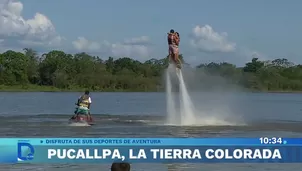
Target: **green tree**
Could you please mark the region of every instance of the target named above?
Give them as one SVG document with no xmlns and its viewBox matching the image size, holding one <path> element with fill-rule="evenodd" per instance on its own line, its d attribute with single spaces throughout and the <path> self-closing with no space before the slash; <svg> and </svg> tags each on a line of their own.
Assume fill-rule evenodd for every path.
<svg viewBox="0 0 302 171">
<path fill-rule="evenodd" d="M 28 74 L 28 64 L 29 58 L 22 53 L 20 52 L 15 52 L 11 50 L 7 51 L 1 55 L 1 60 L 2 72 L 1 76 L 4 84 L 11 85 L 25 85 L 29 82 L 27 72 Z"/>
<path fill-rule="evenodd" d="M 90 89 L 96 91 L 160 91 L 164 90 L 164 85 L 162 81 L 163 74 L 169 64 L 168 56 L 161 59 L 157 58 L 149 59 L 145 61 L 138 61 L 129 57 L 124 57 L 115 59 L 111 57 L 103 60 L 97 56 L 92 56 L 84 52 L 72 55 L 61 51 L 54 50 L 39 56 L 35 50 L 29 48 L 25 48 L 23 53 L 10 50 L 0 54 L 0 84 L 4 86 L 20 86 L 26 88 L 32 85 L 43 86 L 47 86 L 63 90 L 75 90 Z M 251 90 L 270 91 L 302 91 L 302 65 L 295 65 L 287 59 L 283 58 L 270 61 L 262 61 L 257 58 L 253 58 L 250 62 L 248 62 L 241 68 L 227 62 L 200 64 L 196 68 L 199 78 L 195 79 L 201 80 L 205 83 L 205 87 L 214 85 L 206 85 L 208 80 L 204 80 L 204 75 L 216 77 L 222 77 L 232 84 L 237 84 L 243 87 Z M 180 55 L 181 60 L 185 65 L 185 57 Z"/>
</svg>

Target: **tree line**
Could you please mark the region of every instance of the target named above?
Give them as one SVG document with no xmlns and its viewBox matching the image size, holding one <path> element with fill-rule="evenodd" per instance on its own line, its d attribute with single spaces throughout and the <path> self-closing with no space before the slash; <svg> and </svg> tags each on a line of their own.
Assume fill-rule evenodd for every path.
<svg viewBox="0 0 302 171">
<path fill-rule="evenodd" d="M 25 48 L 23 53 L 10 50 L 0 54 L 0 85 L 4 87 L 9 87 L 18 86 L 24 89 L 28 89 L 33 86 L 40 87 L 51 87 L 60 90 L 76 90 L 89 89 L 92 91 L 160 91 L 164 90 L 163 74 L 168 65 L 168 61 L 167 57 L 160 59 L 152 59 L 142 62 L 126 57 L 116 59 L 109 57 L 106 61 L 97 56 L 92 56 L 86 53 L 70 54 L 60 51 L 54 50 L 39 57 L 34 49 Z M 218 76 L 223 78 L 230 83 L 238 85 L 250 90 L 265 91 L 302 91 L 302 65 L 295 65 L 286 59 L 276 59 L 272 61 L 261 61 L 257 58 L 253 58 L 250 62 L 246 63 L 244 67 L 237 67 L 234 65 L 226 62 L 201 64 L 194 69 L 198 72 L 211 76 Z M 181 60 L 185 63 L 184 59 L 181 54 Z"/>
</svg>

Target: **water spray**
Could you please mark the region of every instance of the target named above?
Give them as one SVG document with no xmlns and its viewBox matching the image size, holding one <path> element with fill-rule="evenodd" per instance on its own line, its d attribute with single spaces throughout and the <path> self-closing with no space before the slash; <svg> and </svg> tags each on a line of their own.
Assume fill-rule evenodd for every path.
<svg viewBox="0 0 302 171">
<path fill-rule="evenodd" d="M 225 116 L 229 113 L 224 107 L 221 111 L 217 110 L 221 108 L 223 105 L 215 106 L 211 103 L 210 105 L 214 110 L 209 111 L 201 109 L 196 109 L 192 100 L 188 92 L 187 86 L 186 86 L 183 74 L 183 70 L 178 69 L 171 63 L 166 71 L 166 89 L 167 111 L 167 124 L 171 125 L 184 126 L 195 126 L 218 125 L 239 125 L 237 124 L 243 125 L 242 121 L 234 122 L 234 119 L 230 121 L 227 121 Z M 172 91 L 176 83 L 179 87 L 179 93 L 177 94 Z M 200 104 L 199 107 L 204 105 Z M 221 114 L 220 116 L 216 114 Z"/>
<path fill-rule="evenodd" d="M 177 118 L 175 116 L 176 112 L 174 98 L 172 90 L 172 83 L 169 71 L 169 68 L 166 72 L 166 93 L 167 109 L 167 123 L 170 124 L 176 124 L 177 122 Z"/>
<path fill-rule="evenodd" d="M 178 69 L 177 70 L 173 65 L 169 65 L 169 66 L 166 72 L 166 86 L 167 106 L 167 122 L 168 124 L 179 125 L 191 125 L 195 124 L 195 121 L 194 106 L 189 95 L 183 78 L 182 71 Z M 175 98 L 172 91 L 172 74 L 176 74 L 178 78 L 179 85 L 180 99 L 180 109 L 177 113 L 175 106 Z"/>
</svg>

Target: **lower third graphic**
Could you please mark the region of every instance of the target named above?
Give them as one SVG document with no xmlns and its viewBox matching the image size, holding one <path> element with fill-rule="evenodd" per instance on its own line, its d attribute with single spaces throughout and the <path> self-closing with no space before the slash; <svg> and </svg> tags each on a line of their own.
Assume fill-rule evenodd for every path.
<svg viewBox="0 0 302 171">
<path fill-rule="evenodd" d="M 28 142 L 30 141 L 25 141 L 23 140 L 18 142 L 18 161 L 22 161 L 33 160 L 34 156 L 34 147 Z"/>
</svg>

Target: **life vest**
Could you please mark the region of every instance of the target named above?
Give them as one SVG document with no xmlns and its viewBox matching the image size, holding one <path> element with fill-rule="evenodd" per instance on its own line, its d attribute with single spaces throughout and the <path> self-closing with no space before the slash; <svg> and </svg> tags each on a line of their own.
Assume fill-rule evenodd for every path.
<svg viewBox="0 0 302 171">
<path fill-rule="evenodd" d="M 178 32 L 175 32 L 175 33 L 178 38 L 178 42 L 175 43 L 178 45 L 179 45 L 180 41 L 180 36 Z"/>
<path fill-rule="evenodd" d="M 89 96 L 87 95 L 82 95 L 80 99 L 79 106 L 86 107 L 88 108 L 89 104 Z"/>
<path fill-rule="evenodd" d="M 177 37 L 179 36 L 175 33 L 168 33 L 168 44 L 171 45 L 169 44 L 178 45 L 178 42 L 176 42 L 176 37 Z"/>
</svg>

